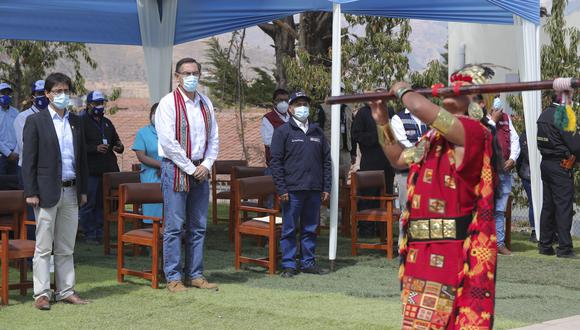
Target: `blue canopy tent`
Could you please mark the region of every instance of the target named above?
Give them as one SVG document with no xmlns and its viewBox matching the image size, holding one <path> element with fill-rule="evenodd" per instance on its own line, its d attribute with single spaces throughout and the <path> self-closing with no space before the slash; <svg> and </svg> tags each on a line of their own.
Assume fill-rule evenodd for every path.
<svg viewBox="0 0 580 330">
<path fill-rule="evenodd" d="M 0 21 L 4 23 L 0 33 L 0 38 L 133 45 L 143 45 L 147 68 L 150 99 L 155 102 L 170 90 L 171 80 L 172 46 L 178 44 L 251 26 L 307 11 L 334 11 L 332 95 L 339 95 L 340 69 L 340 22 L 341 12 L 353 14 L 430 20 L 501 24 L 520 24 L 522 28 L 522 60 L 520 76 L 522 81 L 539 80 L 539 51 L 538 47 L 540 0 L 334 0 L 296 0 L 292 1 L 270 0 L 221 0 L 217 1 L 183 0 L 21 0 L 0 2 Z M 524 107 L 527 115 L 526 125 L 532 169 L 532 181 L 534 201 L 534 210 L 538 215 L 541 207 L 541 184 L 539 176 L 539 158 L 534 137 L 536 133 L 535 120 L 539 115 L 541 105 L 539 92 L 525 92 L 524 97 Z M 331 216 L 330 260 L 335 260 L 337 227 L 338 166 L 334 166 Z M 332 160 L 337 165 L 339 140 L 338 125 L 338 106 L 334 106 L 332 112 Z"/>
</svg>

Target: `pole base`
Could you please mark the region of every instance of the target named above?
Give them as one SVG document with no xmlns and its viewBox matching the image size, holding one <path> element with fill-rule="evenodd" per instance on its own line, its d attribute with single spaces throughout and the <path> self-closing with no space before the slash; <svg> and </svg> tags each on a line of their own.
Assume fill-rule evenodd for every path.
<svg viewBox="0 0 580 330">
<path fill-rule="evenodd" d="M 329 261 L 330 263 L 330 272 L 335 272 L 336 269 L 335 260 L 331 260 Z"/>
</svg>

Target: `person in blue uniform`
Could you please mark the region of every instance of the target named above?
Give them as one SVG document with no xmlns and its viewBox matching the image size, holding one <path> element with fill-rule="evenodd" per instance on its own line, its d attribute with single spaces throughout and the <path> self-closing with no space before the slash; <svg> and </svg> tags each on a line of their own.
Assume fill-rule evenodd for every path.
<svg viewBox="0 0 580 330">
<path fill-rule="evenodd" d="M 158 154 L 158 139 L 155 127 L 155 114 L 158 103 L 155 103 L 151 108 L 149 117 L 151 123 L 143 127 L 138 131 L 132 148 L 141 164 L 141 168 L 140 179 L 142 183 L 160 183 L 161 181 L 160 176 L 161 158 Z M 163 204 L 143 204 L 143 214 L 147 216 L 156 217 L 162 217 L 163 211 Z M 150 223 L 150 220 L 144 221 Z"/>
<path fill-rule="evenodd" d="M 271 149 L 272 158 L 270 164 L 272 174 L 278 193 L 283 204 L 283 219 L 281 239 L 282 261 L 282 271 L 281 276 L 286 278 L 296 276 L 299 272 L 321 275 L 327 274 L 328 270 L 320 268 L 315 259 L 315 254 L 317 231 L 320 215 L 320 205 L 329 199 L 332 175 L 331 168 L 330 148 L 323 131 L 317 123 L 308 123 L 310 98 L 303 92 L 295 92 L 290 96 L 289 104 L 292 117 L 289 121 L 276 129 L 272 138 Z M 297 247 L 296 233 L 300 232 L 301 250 L 300 269 L 296 261 Z"/>
</svg>

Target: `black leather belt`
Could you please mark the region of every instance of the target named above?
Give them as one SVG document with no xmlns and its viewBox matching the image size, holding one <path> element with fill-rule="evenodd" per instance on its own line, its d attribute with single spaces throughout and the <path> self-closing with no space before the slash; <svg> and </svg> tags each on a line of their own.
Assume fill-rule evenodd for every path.
<svg viewBox="0 0 580 330">
<path fill-rule="evenodd" d="M 76 185 L 76 179 L 74 179 L 67 181 L 63 181 L 62 183 L 62 187 L 71 187 L 75 185 Z"/>
<path fill-rule="evenodd" d="M 201 160 L 193 160 L 192 162 L 194 166 L 198 166 L 201 165 L 202 161 L 203 163 L 203 159 L 199 159 Z"/>
<path fill-rule="evenodd" d="M 471 215 L 459 218 L 443 218 L 421 219 L 416 219 L 410 220 L 408 229 L 409 241 L 425 241 L 448 240 L 465 240 L 467 237 L 467 230 L 472 220 Z"/>
</svg>

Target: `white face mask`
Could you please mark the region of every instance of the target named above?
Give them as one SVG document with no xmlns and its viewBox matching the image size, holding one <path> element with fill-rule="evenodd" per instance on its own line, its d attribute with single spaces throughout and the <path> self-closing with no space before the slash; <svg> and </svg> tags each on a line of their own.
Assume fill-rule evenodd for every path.
<svg viewBox="0 0 580 330">
<path fill-rule="evenodd" d="M 280 113 L 285 114 L 287 113 L 289 105 L 288 106 L 288 102 L 284 101 L 280 101 L 282 102 L 277 103 L 276 108 Z"/>
<path fill-rule="evenodd" d="M 54 97 L 51 103 L 57 108 L 61 110 L 65 109 L 69 104 L 70 102 L 70 96 L 64 93 L 60 93 Z"/>
<path fill-rule="evenodd" d="M 308 120 L 309 112 L 309 107 L 307 106 L 300 106 L 295 108 L 294 109 L 294 117 L 298 120 L 302 122 L 306 122 L 307 118 Z"/>
<path fill-rule="evenodd" d="M 196 91 L 199 79 L 199 77 L 195 75 L 189 75 L 183 79 L 183 88 L 188 92 L 194 92 Z"/>
</svg>

